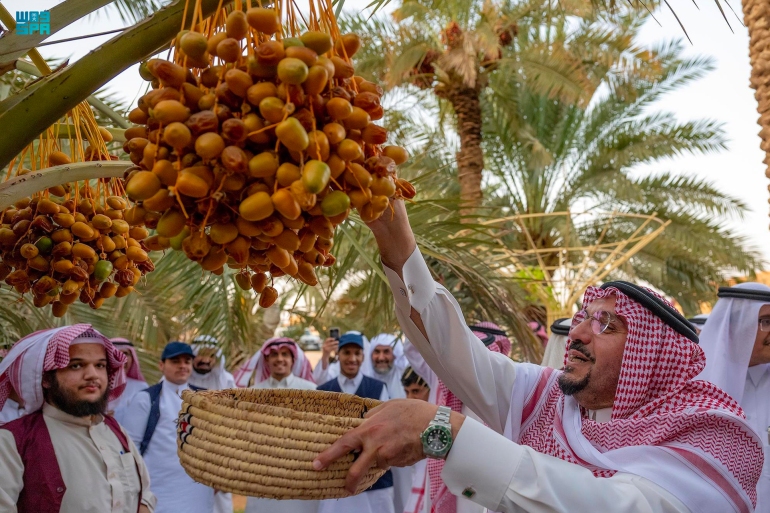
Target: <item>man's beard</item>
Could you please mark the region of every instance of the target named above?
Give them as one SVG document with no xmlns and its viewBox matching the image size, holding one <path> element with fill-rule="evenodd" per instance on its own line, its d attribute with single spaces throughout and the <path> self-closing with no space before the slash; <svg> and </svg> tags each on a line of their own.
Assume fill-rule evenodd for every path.
<svg viewBox="0 0 770 513">
<path fill-rule="evenodd" d="M 563 394 L 569 396 L 573 395 L 585 389 L 589 384 L 591 373 L 589 371 L 584 378 L 578 381 L 571 380 L 567 374 L 563 372 L 558 378 L 558 384 Z"/>
<path fill-rule="evenodd" d="M 393 368 L 393 364 L 381 364 L 377 365 L 377 363 L 374 367 L 375 373 L 383 375 L 389 373 Z"/>
<path fill-rule="evenodd" d="M 564 371 L 558 378 L 558 384 L 561 390 L 564 395 L 570 396 L 582 391 L 588 386 L 592 372 L 589 370 L 585 377 L 578 381 L 571 380 L 569 375 Z M 595 363 L 595 358 L 586 351 L 585 346 L 581 341 L 577 340 L 578 341 L 573 341 L 569 348 L 571 350 L 575 350 L 583 354 L 590 362 Z M 571 368 L 568 362 L 564 369 Z"/>
<path fill-rule="evenodd" d="M 49 381 L 50 387 L 46 389 L 46 400 L 51 404 L 63 412 L 76 417 L 85 417 L 105 413 L 108 404 L 109 388 L 107 388 L 102 396 L 95 401 L 80 400 L 74 397 L 74 394 L 60 387 L 57 377 L 54 374 Z"/>
<path fill-rule="evenodd" d="M 212 367 L 206 368 L 198 368 L 194 367 L 193 370 L 197 373 L 203 375 L 210 373 L 212 371 Z"/>
</svg>

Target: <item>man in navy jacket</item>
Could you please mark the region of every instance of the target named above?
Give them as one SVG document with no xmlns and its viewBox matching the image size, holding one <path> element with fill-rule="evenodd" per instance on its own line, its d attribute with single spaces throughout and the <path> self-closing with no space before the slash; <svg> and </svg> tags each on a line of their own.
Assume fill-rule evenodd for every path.
<svg viewBox="0 0 770 513">
<path fill-rule="evenodd" d="M 390 398 L 384 382 L 363 375 L 361 371 L 364 355 L 364 342 L 361 334 L 349 332 L 341 336 L 339 341 L 338 356 L 340 364 L 340 375 L 319 386 L 318 390 L 347 393 L 356 395 L 360 397 L 386 401 Z M 393 478 L 389 469 L 372 487 L 359 495 L 338 500 L 326 500 L 321 502 L 318 513 L 394 513 Z"/>
</svg>

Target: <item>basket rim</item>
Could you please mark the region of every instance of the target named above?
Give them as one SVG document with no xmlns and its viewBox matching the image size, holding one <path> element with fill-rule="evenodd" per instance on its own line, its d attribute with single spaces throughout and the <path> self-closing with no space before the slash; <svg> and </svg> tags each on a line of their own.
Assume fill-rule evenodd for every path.
<svg viewBox="0 0 770 513">
<path fill-rule="evenodd" d="M 232 388 L 219 390 L 202 390 L 198 391 L 186 390 L 182 392 L 183 403 L 182 410 L 189 413 L 189 406 L 194 406 L 206 410 L 202 404 L 193 404 L 193 398 L 208 399 L 213 401 L 220 406 L 248 412 L 261 413 L 324 424 L 337 425 L 340 419 L 358 419 L 363 420 L 368 411 L 380 405 L 381 401 L 365 398 L 350 394 L 313 390 Z M 287 407 L 249 401 L 245 398 L 237 397 L 249 393 L 264 393 L 271 396 L 289 396 L 301 399 L 307 399 L 309 403 L 319 399 L 335 399 L 339 401 L 357 403 L 363 406 L 362 417 L 349 417 L 324 413 L 308 412 Z M 218 398 L 234 401 L 234 405 L 217 403 Z M 239 407 L 241 403 L 251 405 L 252 408 Z"/>
</svg>

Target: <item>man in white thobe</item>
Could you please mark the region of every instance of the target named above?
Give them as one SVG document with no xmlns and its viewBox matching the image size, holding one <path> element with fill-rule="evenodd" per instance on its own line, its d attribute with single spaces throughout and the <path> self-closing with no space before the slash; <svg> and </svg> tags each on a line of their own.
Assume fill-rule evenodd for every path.
<svg viewBox="0 0 770 513">
<path fill-rule="evenodd" d="M 222 390 L 236 387 L 234 377 L 231 373 L 226 370 L 226 359 L 218 340 L 210 335 L 199 335 L 193 340 L 191 347 L 195 356 L 191 375 L 188 381 L 188 385 L 208 390 Z"/>
<path fill-rule="evenodd" d="M 272 338 L 265 342 L 258 353 L 259 357 L 254 371 L 259 380 L 251 388 L 260 389 L 287 389 L 316 390 L 316 384 L 295 374 L 294 368 L 301 375 L 303 368 L 309 373 L 309 366 L 301 364 L 295 367 L 295 362 L 304 356 L 294 340 L 286 337 Z M 245 513 L 317 513 L 319 500 L 277 500 L 273 499 L 248 497 Z M 261 379 L 265 374 L 269 374 L 266 379 Z"/>
<path fill-rule="evenodd" d="M 156 513 L 212 513 L 214 506 L 214 489 L 194 481 L 187 475 L 179 460 L 177 453 L 177 420 L 182 403 L 181 392 L 190 388 L 188 381 L 191 372 L 194 355 L 190 345 L 176 341 L 166 345 L 161 356 L 160 369 L 164 378 L 161 382 L 134 396 L 126 412 L 124 427 L 143 454 L 153 483 L 153 490 L 157 498 Z"/>
<path fill-rule="evenodd" d="M 404 371 L 408 365 L 408 361 L 405 356 L 403 342 L 394 334 L 381 333 L 371 339 L 365 351 L 362 373 L 367 376 L 385 383 L 391 399 L 406 398 L 400 381 Z M 394 487 L 394 507 L 396 512 L 403 512 L 409 497 L 412 485 L 412 467 L 399 468 L 392 468 Z"/>
<path fill-rule="evenodd" d="M 731 288 L 724 287 L 719 289 L 719 298 L 701 331 L 700 340 L 707 357 L 706 367 L 699 377 L 715 384 L 727 392 L 741 405 L 749 422 L 759 434 L 764 446 L 765 456 L 764 465 L 757 489 L 758 495 L 757 512 L 770 511 L 770 418 L 770 287 L 757 283 L 743 283 Z"/>
<path fill-rule="evenodd" d="M 573 319 L 564 371 L 511 361 L 508 357 L 488 351 L 466 325 L 458 303 L 445 288 L 435 282 L 416 244 L 402 200 L 395 200 L 391 213 L 368 225 L 375 235 L 402 329 L 443 383 L 486 422 L 487 427 L 457 412 L 416 401 L 398 400 L 389 402 L 368 413 L 366 421 L 346 433 L 312 463 L 319 472 L 349 452 L 359 452 L 346 479 L 346 489 L 354 490 L 367 468 L 412 464 L 428 455 L 446 460 L 441 477 L 450 490 L 494 511 L 511 512 L 610 511 L 617 513 L 714 513 L 755 511 L 756 487 L 763 461 L 761 440 L 745 420 L 742 410 L 726 393 L 710 383 L 693 379 L 706 365 L 694 328 L 667 301 L 651 290 L 626 282 L 610 282 L 586 289 L 581 310 Z"/>
<path fill-rule="evenodd" d="M 0 411 L 5 409 L 11 384 L 27 408 L 22 416 L 0 427 L 0 512 L 9 513 L 148 513 L 153 511 L 155 503 L 146 466 L 136 447 L 114 418 L 106 415 L 107 403 L 122 392 L 124 384 L 123 355 L 102 335 L 86 323 L 35 332 L 17 342 L 0 365 Z"/>
<path fill-rule="evenodd" d="M 224 354 L 217 339 L 210 335 L 199 335 L 193 341 L 191 345 L 194 355 L 191 374 L 187 385 L 207 390 L 219 390 L 235 388 L 234 376 L 226 370 Z M 231 493 L 215 490 L 215 499 L 214 513 L 233 513 L 233 501 Z"/>
<path fill-rule="evenodd" d="M 326 382 L 319 385 L 318 390 L 346 393 L 387 402 L 389 398 L 387 388 L 383 382 L 364 375 L 361 371 L 365 351 L 364 338 L 361 334 L 348 332 L 340 337 L 338 354 L 340 366 L 340 375 Z M 394 498 L 391 472 L 387 472 L 367 490 L 357 495 L 340 499 L 329 499 L 320 501 L 319 513 L 394 513 Z"/>
</svg>

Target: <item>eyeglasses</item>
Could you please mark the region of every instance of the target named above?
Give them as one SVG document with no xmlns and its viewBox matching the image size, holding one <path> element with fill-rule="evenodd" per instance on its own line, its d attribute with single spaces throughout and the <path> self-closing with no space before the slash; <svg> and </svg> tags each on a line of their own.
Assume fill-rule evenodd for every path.
<svg viewBox="0 0 770 513">
<path fill-rule="evenodd" d="M 762 332 L 770 332 L 770 318 L 760 318 L 758 322 L 759 324 L 759 330 Z"/>
<path fill-rule="evenodd" d="M 624 333 L 624 332 L 611 326 L 613 321 L 618 319 L 617 316 L 610 312 L 600 310 L 593 313 L 594 314 L 589 314 L 585 308 L 576 314 L 572 319 L 579 321 L 578 325 L 590 319 L 592 332 L 596 335 L 602 334 L 608 331 L 608 327 L 610 333 Z M 770 323 L 770 319 L 766 320 Z M 770 331 L 770 327 L 768 327 L 768 331 Z"/>
</svg>

